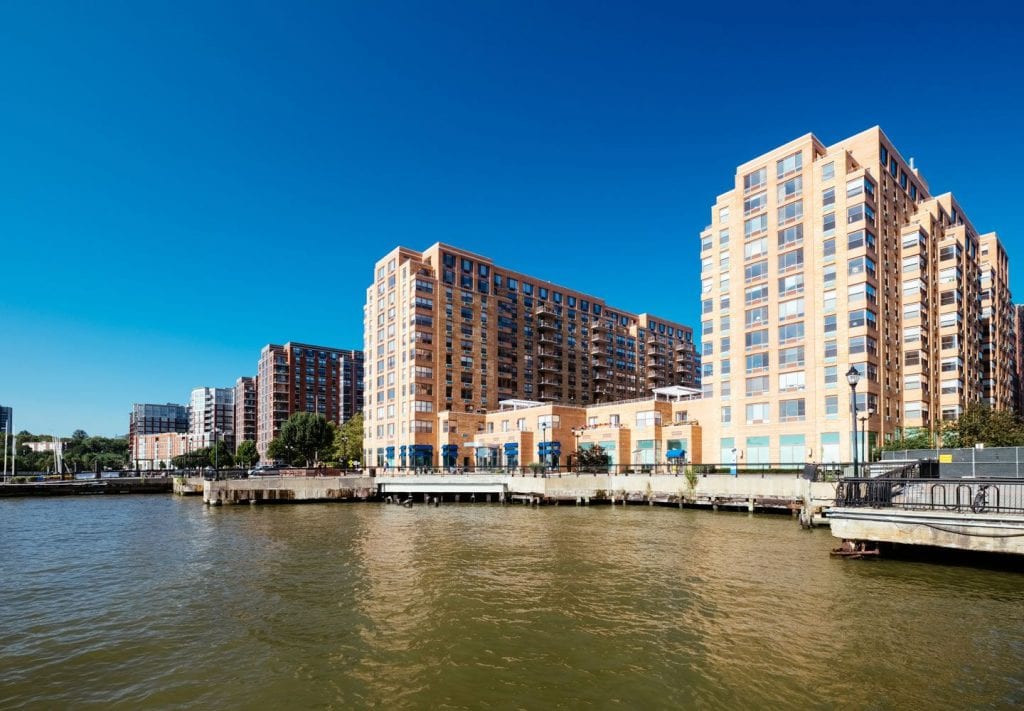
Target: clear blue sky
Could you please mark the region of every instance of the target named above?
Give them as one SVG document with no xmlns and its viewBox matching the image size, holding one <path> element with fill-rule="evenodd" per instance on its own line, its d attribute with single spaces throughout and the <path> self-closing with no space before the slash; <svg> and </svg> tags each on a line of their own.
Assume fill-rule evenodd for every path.
<svg viewBox="0 0 1024 711">
<path fill-rule="evenodd" d="M 954 11 L 932 3 L 917 17 L 912 3 L 846 5 L 832 18 L 828 3 L 771 5 L 779 14 L 723 2 L 693 12 L 682 3 L 390 2 L 23 2 L 0 3 L 0 354 L 0 404 L 14 406 L 16 428 L 67 434 L 79 427 L 98 434 L 124 433 L 132 401 L 184 402 L 192 386 L 225 386 L 254 371 L 263 344 L 296 340 L 341 347 L 361 347 L 361 309 L 373 260 L 398 243 L 419 249 L 441 239 L 490 256 L 499 263 L 604 296 L 620 308 L 650 311 L 697 325 L 698 238 L 715 196 L 730 187 L 734 166 L 807 131 L 830 143 L 879 123 L 905 156 L 914 156 L 934 192 L 954 191 L 979 230 L 999 230 L 1013 259 L 1024 259 L 1018 171 L 1023 161 L 1020 21 L 973 2 Z M 1024 297 L 1023 265 L 1014 273 L 1013 290 Z"/>
</svg>

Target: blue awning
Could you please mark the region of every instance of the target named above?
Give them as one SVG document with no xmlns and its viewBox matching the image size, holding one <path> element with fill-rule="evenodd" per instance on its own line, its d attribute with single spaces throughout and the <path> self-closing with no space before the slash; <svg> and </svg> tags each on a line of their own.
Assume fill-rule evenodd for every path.
<svg viewBox="0 0 1024 711">
<path fill-rule="evenodd" d="M 393 446 L 388 446 L 385 448 L 386 454 L 389 457 L 393 457 L 395 453 L 395 447 Z"/>
<path fill-rule="evenodd" d="M 445 454 L 456 454 L 459 449 L 459 445 L 450 444 L 446 444 L 441 446 L 441 451 Z"/>
<path fill-rule="evenodd" d="M 519 444 L 514 442 L 509 443 L 505 443 L 503 446 L 506 453 L 510 453 L 514 452 L 517 453 L 519 448 Z"/>
<path fill-rule="evenodd" d="M 560 453 L 560 442 L 556 441 L 549 441 L 547 442 L 542 442 L 538 443 L 538 450 L 542 453 Z"/>
<path fill-rule="evenodd" d="M 433 450 L 433 445 L 428 445 L 415 444 L 409 446 L 409 451 L 413 453 L 424 454 L 432 454 Z"/>
<path fill-rule="evenodd" d="M 671 449 L 666 452 L 666 458 L 685 458 L 685 450 L 681 449 Z"/>
<path fill-rule="evenodd" d="M 404 456 L 406 452 L 407 448 L 407 446 L 402 444 L 399 448 L 400 454 Z"/>
</svg>

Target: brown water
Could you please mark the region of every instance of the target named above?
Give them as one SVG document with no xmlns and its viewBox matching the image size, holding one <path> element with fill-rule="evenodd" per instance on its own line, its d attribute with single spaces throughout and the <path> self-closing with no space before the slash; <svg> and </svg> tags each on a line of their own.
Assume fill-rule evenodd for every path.
<svg viewBox="0 0 1024 711">
<path fill-rule="evenodd" d="M 1010 707 L 1024 702 L 1024 575 L 919 562 L 830 560 L 828 531 L 804 532 L 789 518 L 655 508 L 537 508 L 469 505 L 409 509 L 375 504 L 206 508 L 195 499 L 148 497 L 0 500 L 0 709 L 13 708 L 549 708 L 947 708 Z"/>
</svg>

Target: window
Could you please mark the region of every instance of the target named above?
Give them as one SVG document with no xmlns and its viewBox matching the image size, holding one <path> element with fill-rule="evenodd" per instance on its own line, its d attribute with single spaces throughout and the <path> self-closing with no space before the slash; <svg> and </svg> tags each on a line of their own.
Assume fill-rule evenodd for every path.
<svg viewBox="0 0 1024 711">
<path fill-rule="evenodd" d="M 779 368 L 803 367 L 805 363 L 805 355 L 804 346 L 797 346 L 781 349 L 779 352 Z"/>
<path fill-rule="evenodd" d="M 731 343 L 731 339 L 728 337 L 724 337 L 720 339 L 720 353 L 724 355 L 730 352 Z M 724 372 L 724 364 L 728 362 L 723 360 L 723 374 Z"/>
<path fill-rule="evenodd" d="M 801 399 L 783 400 L 779 402 L 779 416 L 781 422 L 803 421 L 805 418 L 805 399 Z"/>
<path fill-rule="evenodd" d="M 848 261 L 848 274 L 851 275 L 862 273 L 866 273 L 873 278 L 876 273 L 875 262 L 871 259 L 865 256 L 861 256 L 853 258 Z"/>
<path fill-rule="evenodd" d="M 704 299 L 701 303 L 702 314 L 707 314 L 713 312 L 713 299 Z"/>
<path fill-rule="evenodd" d="M 777 201 L 781 203 L 800 196 L 802 192 L 802 176 L 797 176 L 780 184 L 777 189 Z"/>
<path fill-rule="evenodd" d="M 832 365 L 824 367 L 824 380 L 826 388 L 835 388 L 838 382 L 838 373 L 837 366 Z"/>
<path fill-rule="evenodd" d="M 763 329 L 746 333 L 745 337 L 746 349 L 750 350 L 763 348 L 768 346 L 768 329 Z"/>
<path fill-rule="evenodd" d="M 803 268 L 803 249 L 801 248 L 778 255 L 778 269 L 779 273 L 785 273 L 791 271 L 799 270 Z"/>
<path fill-rule="evenodd" d="M 834 187 L 830 187 L 823 191 L 822 196 L 822 204 L 823 208 L 828 208 L 834 206 L 835 202 L 835 191 Z"/>
<path fill-rule="evenodd" d="M 802 318 L 804 315 L 804 298 L 781 302 L 778 307 L 779 313 L 778 317 L 779 321 L 784 321 L 796 318 Z"/>
<path fill-rule="evenodd" d="M 767 215 L 763 214 L 748 219 L 744 221 L 744 230 L 745 238 L 749 238 L 757 235 L 767 230 Z"/>
<path fill-rule="evenodd" d="M 835 314 L 824 315 L 824 334 L 834 334 L 837 330 L 837 318 Z"/>
<path fill-rule="evenodd" d="M 764 191 L 750 196 L 744 200 L 744 215 L 748 215 L 765 210 L 767 206 L 767 192 Z"/>
<path fill-rule="evenodd" d="M 837 395 L 829 395 L 825 397 L 825 414 L 827 419 L 836 419 L 838 416 L 839 408 Z"/>
<path fill-rule="evenodd" d="M 726 224 L 729 219 L 729 209 L 727 206 L 719 209 L 718 215 L 720 224 Z"/>
<path fill-rule="evenodd" d="M 780 435 L 780 454 L 779 459 L 780 463 L 786 463 L 791 464 L 800 463 L 804 461 L 806 451 L 805 440 L 805 435 Z"/>
<path fill-rule="evenodd" d="M 822 172 L 821 177 L 823 181 L 833 179 L 835 174 L 835 166 L 834 162 L 830 162 L 822 165 Z"/>
<path fill-rule="evenodd" d="M 752 305 L 768 299 L 768 286 L 765 284 L 747 288 L 745 292 L 745 303 L 748 305 Z"/>
<path fill-rule="evenodd" d="M 877 340 L 869 336 L 854 336 L 849 339 L 849 344 L 848 353 L 853 354 L 866 352 L 877 356 Z"/>
<path fill-rule="evenodd" d="M 793 341 L 802 340 L 804 337 L 804 322 L 798 322 L 796 323 L 783 325 L 778 328 L 779 343 L 782 344 Z"/>
<path fill-rule="evenodd" d="M 767 278 L 768 266 L 767 260 L 763 260 L 746 266 L 744 271 L 745 281 L 747 283 Z"/>
<path fill-rule="evenodd" d="M 837 268 L 833 265 L 824 266 L 823 273 L 823 285 L 827 288 L 835 285 Z"/>
<path fill-rule="evenodd" d="M 731 324 L 731 320 L 729 315 L 723 315 L 720 319 L 720 323 L 719 330 L 723 332 L 730 330 Z M 722 339 L 726 341 L 729 339 Z"/>
<path fill-rule="evenodd" d="M 745 326 L 747 329 L 766 323 L 768 319 L 768 309 L 766 305 L 765 307 L 761 307 L 750 309 L 745 312 Z"/>
<path fill-rule="evenodd" d="M 769 463 L 769 448 L 770 438 L 766 436 L 762 437 L 746 437 L 747 455 L 747 462 L 749 465 Z"/>
<path fill-rule="evenodd" d="M 802 168 L 802 154 L 798 152 L 777 161 L 777 178 L 782 178 L 791 173 L 798 171 Z"/>
<path fill-rule="evenodd" d="M 877 318 L 875 313 L 869 309 L 857 309 L 849 312 L 849 328 L 856 328 L 866 326 L 872 329 L 877 329 Z"/>
<path fill-rule="evenodd" d="M 803 224 L 801 223 L 786 228 L 778 232 L 778 245 L 779 249 L 784 249 L 796 246 L 802 243 L 803 239 Z"/>
<path fill-rule="evenodd" d="M 731 406 L 720 406 L 721 419 L 721 423 L 726 424 L 731 423 Z"/>
<path fill-rule="evenodd" d="M 751 373 L 763 372 L 769 369 L 769 353 L 764 352 L 746 356 L 746 373 L 750 374 Z"/>
<path fill-rule="evenodd" d="M 803 292 L 804 277 L 803 274 L 798 274 L 780 278 L 778 281 L 779 291 L 779 297 L 799 294 Z"/>
<path fill-rule="evenodd" d="M 827 313 L 832 312 L 836 310 L 836 290 L 830 290 L 823 293 L 823 310 Z"/>
<path fill-rule="evenodd" d="M 731 373 L 731 363 L 729 359 L 723 359 L 721 362 L 721 375 L 727 375 Z"/>
<path fill-rule="evenodd" d="M 760 257 L 767 254 L 767 238 L 761 238 L 745 243 L 744 246 L 744 258 L 747 260 Z"/>
<path fill-rule="evenodd" d="M 636 428 L 642 428 L 660 426 L 662 423 L 660 411 L 642 411 L 637 413 L 636 418 Z"/>
<path fill-rule="evenodd" d="M 746 405 L 746 424 L 765 423 L 769 421 L 769 403 L 752 403 Z"/>
<path fill-rule="evenodd" d="M 745 192 L 755 190 L 765 185 L 767 180 L 767 168 L 761 168 L 744 176 L 744 188 Z"/>
<path fill-rule="evenodd" d="M 823 257 L 825 261 L 834 261 L 836 250 L 834 237 L 823 241 Z"/>
<path fill-rule="evenodd" d="M 823 236 L 830 236 L 834 233 L 836 224 L 835 214 L 834 212 L 830 212 L 823 215 L 822 227 L 823 231 Z"/>
<path fill-rule="evenodd" d="M 779 392 L 799 390 L 805 390 L 805 371 L 794 371 L 779 374 Z"/>
<path fill-rule="evenodd" d="M 748 377 L 746 380 L 746 396 L 750 397 L 767 393 L 769 389 L 769 379 L 767 375 L 763 376 Z"/>
<path fill-rule="evenodd" d="M 873 225 L 875 222 L 875 214 L 873 209 L 862 203 L 848 207 L 847 211 L 848 219 L 848 224 L 852 224 L 859 221 L 863 220 Z"/>
<path fill-rule="evenodd" d="M 880 161 L 882 166 L 885 167 L 887 166 L 889 156 L 887 148 L 884 146 L 880 146 Z"/>
<path fill-rule="evenodd" d="M 777 222 L 781 225 L 801 219 L 803 215 L 802 206 L 802 199 L 779 207 L 777 211 Z"/>
<path fill-rule="evenodd" d="M 865 300 L 873 304 L 877 304 L 877 292 L 875 287 L 864 282 L 848 286 L 848 302 L 853 302 Z M 906 308 L 903 313 L 906 315 Z"/>
<path fill-rule="evenodd" d="M 875 237 L 873 233 L 867 230 L 858 230 L 848 235 L 848 249 L 851 250 L 866 246 L 869 249 L 873 251 L 875 248 Z"/>
</svg>

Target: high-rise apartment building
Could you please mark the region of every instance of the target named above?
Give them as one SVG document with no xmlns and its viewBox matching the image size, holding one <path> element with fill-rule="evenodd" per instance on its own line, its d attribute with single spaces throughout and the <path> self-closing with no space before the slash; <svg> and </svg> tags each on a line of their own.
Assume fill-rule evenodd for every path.
<svg viewBox="0 0 1024 711">
<path fill-rule="evenodd" d="M 191 448 L 196 449 L 213 446 L 216 441 L 224 442 L 233 452 L 235 444 L 235 417 L 234 388 L 216 388 L 200 387 L 192 390 L 189 411 L 189 431 Z"/>
<path fill-rule="evenodd" d="M 257 418 L 256 437 L 257 449 L 262 460 L 267 461 L 266 451 L 271 440 L 278 435 L 281 426 L 290 415 L 299 412 L 312 412 L 321 414 L 336 424 L 341 424 L 355 413 L 362 402 L 362 354 L 356 350 L 348 350 L 290 342 L 283 345 L 268 344 L 262 350 L 258 366 L 256 382 L 257 396 Z"/>
<path fill-rule="evenodd" d="M 254 377 L 244 376 L 237 379 L 234 389 L 234 417 L 236 448 L 244 441 L 255 441 L 257 437 L 257 402 L 256 381 Z"/>
<path fill-rule="evenodd" d="M 1002 410 L 1016 410 L 1017 382 L 1017 352 L 1016 315 L 1009 288 L 1009 272 L 1008 257 L 1004 248 L 994 232 L 979 236 L 981 274 L 980 283 L 981 315 L 981 349 L 983 398 L 992 408 Z"/>
<path fill-rule="evenodd" d="M 362 412 L 364 404 L 364 353 L 360 349 L 350 351 L 342 351 L 341 361 L 342 365 L 341 369 L 340 398 L 341 409 L 340 422 L 346 422 L 357 414 Z"/>
<path fill-rule="evenodd" d="M 154 434 L 168 432 L 188 432 L 189 428 L 188 406 L 170 403 L 159 404 L 135 403 L 130 414 L 129 437 L 132 438 L 137 435 Z"/>
<path fill-rule="evenodd" d="M 690 327 L 645 313 L 633 313 L 607 305 L 603 299 L 495 265 L 489 258 L 437 242 L 422 253 L 400 246 L 376 263 L 364 310 L 364 347 L 366 356 L 365 457 L 370 464 L 438 463 L 440 454 L 433 449 L 438 412 L 479 413 L 496 408 L 500 401 L 522 398 L 545 403 L 588 404 L 647 395 L 652 388 L 669 385 L 699 386 L 701 370 Z"/>
<path fill-rule="evenodd" d="M 856 391 L 860 453 L 906 430 L 937 427 L 941 420 L 955 419 L 963 408 L 986 397 L 983 357 L 987 342 L 994 353 L 1003 353 L 1009 334 L 1005 254 L 994 235 L 980 235 L 951 194 L 933 195 L 918 170 L 903 158 L 877 126 L 827 147 L 810 133 L 738 167 L 732 188 L 718 197 L 711 210 L 711 224 L 701 233 L 704 394 L 719 403 L 717 422 L 703 422 L 705 462 L 717 448 L 720 461 L 732 461 L 733 449 L 747 462 L 852 460 L 851 390 L 844 375 L 852 365 L 862 376 Z M 990 393 L 995 402 L 1006 402 L 1006 374 L 998 361 L 992 361 Z M 982 280 L 985 264 L 991 264 L 990 278 Z M 988 317 L 994 336 L 983 332 Z"/>
<path fill-rule="evenodd" d="M 7 432 L 10 428 L 13 434 L 13 408 L 6 406 L 0 406 L 0 432 Z"/>
<path fill-rule="evenodd" d="M 1014 319 L 1015 351 L 1016 378 L 1015 401 L 1014 409 L 1019 414 L 1024 414 L 1024 305 L 1014 305 L 1013 309 Z"/>
</svg>

